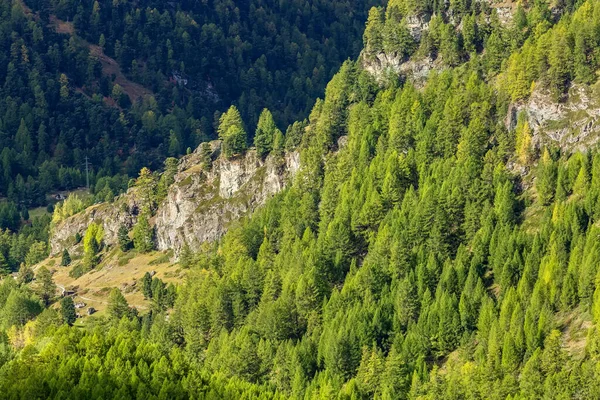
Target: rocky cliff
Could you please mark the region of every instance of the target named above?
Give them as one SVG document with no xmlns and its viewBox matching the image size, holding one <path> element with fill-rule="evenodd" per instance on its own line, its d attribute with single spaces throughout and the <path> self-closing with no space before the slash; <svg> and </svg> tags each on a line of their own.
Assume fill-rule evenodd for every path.
<svg viewBox="0 0 600 400">
<path fill-rule="evenodd" d="M 80 244 L 76 238 L 77 234 L 83 237 L 88 226 L 91 222 L 102 223 L 105 232 L 104 237 L 105 243 L 110 244 L 117 243 L 117 234 L 120 226 L 124 225 L 131 229 L 137 219 L 137 215 L 140 207 L 139 198 L 134 187 L 125 194 L 120 196 L 112 203 L 103 203 L 94 205 L 79 213 L 62 221 L 51 228 L 50 243 L 50 252 L 53 256 L 59 254 L 64 248 L 68 249 L 71 254 L 79 252 Z"/>
<path fill-rule="evenodd" d="M 203 242 L 216 240 L 224 234 L 230 222 L 252 211 L 262 204 L 271 196 L 281 191 L 299 169 L 300 161 L 298 152 L 292 152 L 279 156 L 270 155 L 264 160 L 259 158 L 253 148 L 244 155 L 233 159 L 220 158 L 220 141 L 213 141 L 211 145 L 214 161 L 211 170 L 205 172 L 201 166 L 200 149 L 180 160 L 174 183 L 170 186 L 166 199 L 159 205 L 155 216 L 151 221 L 155 227 L 157 245 L 160 250 L 174 249 L 176 254 L 187 243 L 193 250 Z M 112 202 L 95 205 L 78 214 L 68 218 L 52 228 L 50 243 L 52 255 L 58 255 L 65 247 L 76 254 L 78 245 L 75 238 L 77 234 L 83 236 L 88 225 L 93 221 L 103 224 L 105 232 L 105 245 L 117 245 L 117 233 L 120 226 L 124 225 L 130 228 L 135 224 L 141 204 L 135 187 Z"/>
<path fill-rule="evenodd" d="M 432 70 L 440 70 L 446 68 L 439 58 L 435 60 L 428 56 L 419 55 L 419 51 L 407 60 L 403 55 L 381 52 L 377 54 L 366 54 L 364 50 L 360 57 L 363 68 L 375 77 L 377 81 L 381 83 L 386 81 L 390 75 L 400 76 L 404 79 L 411 82 L 417 87 L 422 87 L 426 81 L 429 74 Z M 430 21 L 434 14 L 421 13 L 414 15 L 408 15 L 404 17 L 403 22 L 414 40 L 418 45 L 425 33 L 429 31 Z M 512 23 L 518 3 L 510 1 L 481 0 L 487 5 L 496 15 L 501 24 L 508 25 Z M 442 14 L 443 18 L 454 25 L 457 32 L 461 30 L 461 23 L 451 11 Z M 492 17 L 490 13 L 488 20 Z"/>
<path fill-rule="evenodd" d="M 363 68 L 368 72 L 375 77 L 378 82 L 384 82 L 390 74 L 400 76 L 409 81 L 417 87 L 422 87 L 426 81 L 431 71 L 435 69 L 440 70 L 444 68 L 440 62 L 435 62 L 431 57 L 412 58 L 407 60 L 395 55 L 390 55 L 383 52 L 371 57 L 361 57 L 361 63 Z"/>
<path fill-rule="evenodd" d="M 298 169 L 300 164 L 298 152 L 292 152 L 280 157 L 269 156 L 264 162 L 258 157 L 255 150 L 250 150 L 241 158 L 229 160 L 220 158 L 215 162 L 212 170 L 207 173 L 200 172 L 198 154 L 183 159 L 180 171 L 175 178 L 175 183 L 171 186 L 167 198 L 160 207 L 156 215 L 156 229 L 157 245 L 160 250 L 173 249 L 177 253 L 186 242 L 192 249 L 196 249 L 201 243 L 218 239 L 226 230 L 230 222 L 252 211 L 264 203 L 271 196 L 281 191 Z"/>
<path fill-rule="evenodd" d="M 506 121 L 506 127 L 510 130 L 515 129 L 519 113 L 523 113 L 533 131 L 533 145 L 539 148 L 544 145 L 551 144 L 559 147 L 564 151 L 585 151 L 598 142 L 600 138 L 600 125 L 598 121 L 600 117 L 599 85 L 590 86 L 575 84 L 569 90 L 568 95 L 559 102 L 552 99 L 551 95 L 543 90 L 536 89 L 527 101 L 514 104 L 510 107 Z"/>
</svg>

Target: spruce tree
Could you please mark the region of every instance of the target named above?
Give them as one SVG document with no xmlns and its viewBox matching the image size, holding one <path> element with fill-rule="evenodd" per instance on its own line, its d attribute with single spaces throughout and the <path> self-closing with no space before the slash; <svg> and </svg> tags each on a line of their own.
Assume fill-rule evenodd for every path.
<svg viewBox="0 0 600 400">
<path fill-rule="evenodd" d="M 146 272 L 143 277 L 142 280 L 142 292 L 144 296 L 145 299 L 149 299 L 152 298 L 152 278 L 149 272 Z"/>
<path fill-rule="evenodd" d="M 68 296 L 61 299 L 60 304 L 60 311 L 63 321 L 69 325 L 72 325 L 76 320 L 76 313 L 74 303 L 72 297 Z"/>
<path fill-rule="evenodd" d="M 206 142 L 201 144 L 200 153 L 200 158 L 201 166 L 204 171 L 210 171 L 212 168 L 212 152 L 210 144 Z"/>
<path fill-rule="evenodd" d="M 273 148 L 274 140 L 277 131 L 279 131 L 269 110 L 265 108 L 260 115 L 254 138 L 254 143 L 257 153 L 260 158 L 263 158 L 271 152 Z"/>
<path fill-rule="evenodd" d="M 65 267 L 71 264 L 71 258 L 69 253 L 67 249 L 65 248 L 62 253 L 61 266 Z"/>
<path fill-rule="evenodd" d="M 121 251 L 126 252 L 130 250 L 132 246 L 132 241 L 129 236 L 129 232 L 126 226 L 122 224 L 119 228 L 118 233 L 118 239 L 119 247 Z"/>
</svg>

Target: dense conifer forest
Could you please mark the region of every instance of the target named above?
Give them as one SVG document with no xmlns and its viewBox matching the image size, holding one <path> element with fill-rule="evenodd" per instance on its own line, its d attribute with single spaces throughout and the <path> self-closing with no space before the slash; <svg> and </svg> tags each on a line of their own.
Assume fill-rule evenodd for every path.
<svg viewBox="0 0 600 400">
<path fill-rule="evenodd" d="M 219 117 L 232 103 L 237 105 L 249 128 L 254 129 L 264 107 L 271 108 L 278 123 L 284 125 L 307 116 L 316 98 L 321 95 L 327 82 L 345 59 L 357 57 L 362 45 L 362 34 L 368 9 L 374 2 L 325 1 L 253 2 L 212 1 L 208 2 L 116 1 L 85 1 L 15 0 L 1 3 L 0 68 L 0 134 L 1 154 L 0 193 L 19 206 L 46 205 L 45 195 L 52 190 L 69 190 L 86 184 L 85 157 L 89 158 L 92 169 L 91 182 L 96 192 L 118 194 L 127 187 L 127 179 L 118 179 L 123 175 L 134 177 L 143 166 L 159 168 L 166 157 L 184 154 L 203 141 L 215 137 Z"/>
<path fill-rule="evenodd" d="M 129 306 L 119 287 L 109 291 L 106 314 L 75 327 L 72 301 L 58 299 L 51 272 L 37 264 L 46 257 L 48 229 L 88 205 L 74 196 L 55 209 L 52 222 L 39 220 L 15 233 L 0 234 L 0 269 L 19 273 L 0 282 L 0 398 L 235 399 L 600 399 L 600 285 L 600 153 L 595 145 L 575 150 L 541 137 L 523 111 L 507 124 L 508 111 L 540 92 L 550 104 L 567 102 L 573 87 L 586 87 L 597 97 L 600 39 L 600 0 L 549 2 L 538 0 L 514 4 L 509 20 L 501 20 L 494 3 L 461 1 L 435 2 L 392 0 L 365 13 L 364 48 L 360 57 L 343 62 L 304 121 L 303 114 L 320 84 L 289 89 L 276 75 L 326 78 L 328 72 L 306 71 L 357 52 L 351 37 L 361 30 L 355 23 L 330 24 L 329 17 L 344 21 L 359 10 L 351 2 L 255 1 L 233 13 L 231 2 L 128 2 L 30 2 L 42 21 L 52 12 L 63 21 L 72 21 L 82 40 L 100 42 L 134 80 L 158 93 L 166 72 L 176 69 L 190 77 L 209 76 L 228 104 L 209 124 L 222 141 L 222 157 L 235 160 L 253 144 L 259 157 L 283 157 L 285 151 L 299 151 L 302 165 L 290 185 L 252 214 L 237 221 L 218 243 L 205 243 L 198 252 L 184 246 L 178 261 L 187 278 L 177 286 L 147 274 L 139 285 L 151 308 L 139 311 Z M 50 59 L 47 41 L 56 33 L 26 17 L 17 2 L 3 11 L 10 17 L 1 40 L 19 44 L 6 54 L 5 115 L 6 157 L 36 162 L 23 154 L 37 154 L 46 163 L 59 162 L 32 139 L 36 118 L 47 122 L 47 148 L 70 142 L 82 130 L 81 142 L 126 148 L 141 136 L 151 154 L 178 156 L 182 150 L 164 153 L 163 127 L 182 122 L 205 124 L 188 92 L 176 87 L 153 104 L 105 106 L 94 65 L 82 67 L 80 96 L 71 83 L 51 79 L 55 101 L 45 100 L 54 107 L 64 107 L 111 122 L 92 129 L 74 128 L 88 119 L 38 106 L 34 81 L 41 73 L 24 64 L 36 64 L 35 37 L 41 54 Z M 153 249 L 152 218 L 175 174 L 176 160 L 169 158 L 161 176 L 145 168 L 129 183 L 106 166 L 106 185 L 129 186 L 140 192 L 140 216 L 133 230 L 119 229 L 119 251 L 146 253 Z M 306 41 L 320 43 L 289 61 L 307 64 L 292 73 L 285 61 L 269 68 L 254 54 L 269 53 L 279 28 L 285 50 L 293 27 L 306 29 Z M 383 55 L 404 61 L 434 65 L 424 82 L 416 82 L 392 69 L 377 77 L 366 70 Z M 93 273 L 104 250 L 102 227 L 91 223 L 81 240 L 85 251 L 77 274 Z M 17 228 L 21 221 L 14 203 L 2 216 Z M 201 146 L 202 168 L 211 169 L 209 145 Z M 144 148 L 135 141 L 135 153 L 114 163 L 127 165 Z M 19 170 L 3 170 L 7 186 Z M 59 66 L 70 41 L 57 48 Z M 413 33 L 415 15 L 427 29 Z M 73 263 L 66 249 L 61 264 Z M 77 160 L 77 148 L 69 147 L 69 156 Z M 180 145 L 192 145 L 190 137 L 184 135 Z M 263 98 L 253 85 L 266 86 Z M 265 24 L 250 24 L 259 15 Z M 82 93 L 98 90 L 89 100 Z"/>
</svg>

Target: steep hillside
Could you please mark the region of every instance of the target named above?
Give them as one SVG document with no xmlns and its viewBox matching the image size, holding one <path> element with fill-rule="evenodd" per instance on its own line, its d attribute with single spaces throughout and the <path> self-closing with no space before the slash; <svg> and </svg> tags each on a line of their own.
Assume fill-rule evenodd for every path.
<svg viewBox="0 0 600 400">
<path fill-rule="evenodd" d="M 215 139 L 218 118 L 232 103 L 242 110 L 251 140 L 260 114 L 265 107 L 270 107 L 281 129 L 292 120 L 306 118 L 316 97 L 322 95 L 325 85 L 344 60 L 358 54 L 367 11 L 376 0 L 344 1 L 317 1 L 297 0 L 280 2 L 248 1 L 240 4 L 227 0 L 165 2 L 150 0 L 136 1 L 8 0 L 0 3 L 0 140 L 2 171 L 0 175 L 0 199 L 20 212 L 49 205 L 46 194 L 87 186 L 88 180 L 96 200 L 103 201 L 127 190 L 127 181 L 145 167 L 158 170 L 167 156 L 180 157 L 203 142 Z M 12 229 L 28 218 L 14 222 L 0 219 L 0 229 Z M 11 272 L 16 272 L 21 260 L 10 265 Z"/>
<path fill-rule="evenodd" d="M 203 169 L 202 162 L 201 146 L 193 153 L 181 159 L 171 185 L 168 189 L 166 197 L 157 207 L 154 220 L 157 249 L 162 250 L 174 250 L 177 254 L 185 244 L 197 251 L 202 243 L 219 239 L 225 232 L 230 222 L 237 220 L 262 205 L 273 195 L 281 191 L 299 168 L 299 154 L 293 151 L 280 156 L 271 155 L 264 160 L 257 157 L 256 150 L 252 149 L 242 156 L 232 159 L 221 158 L 221 141 L 210 142 L 211 156 L 215 161 L 210 169 Z M 52 255 L 60 255 L 65 248 L 74 255 L 81 250 L 81 244 L 75 238 L 78 234 L 82 238 L 90 223 L 95 221 L 104 227 L 104 243 L 109 246 L 118 246 L 118 230 L 124 225 L 129 231 L 135 224 L 143 205 L 143 197 L 138 187 L 134 187 L 113 202 L 95 205 L 51 227 L 50 247 Z"/>
<path fill-rule="evenodd" d="M 8 333 L 0 336 L 0 392 L 18 398 L 86 398 L 437 399 L 600 399 L 599 343 L 600 297 L 600 158 L 595 120 L 600 22 L 600 1 L 507 3 L 390 0 L 385 8 L 372 8 L 365 30 L 365 47 L 360 59 L 344 63 L 315 104 L 306 122 L 294 124 L 283 135 L 267 110 L 261 113 L 252 150 L 247 148 L 247 133 L 239 111 L 233 106 L 219 118 L 217 130 L 223 142 L 204 145 L 181 160 L 167 159 L 162 175 L 142 169 L 127 193 L 114 202 L 96 205 L 79 213 L 81 203 L 72 197 L 55 210 L 52 245 L 66 267 L 56 266 L 58 275 L 89 283 L 113 273 L 136 276 L 135 296 L 140 296 L 135 259 L 154 257 L 154 247 L 178 249 L 178 265 L 166 267 L 187 275 L 177 289 L 144 273 L 142 289 L 150 310 L 130 308 L 120 289 L 112 289 L 102 316 L 87 319 L 83 328 L 74 328 L 69 300 L 60 300 L 60 317 L 52 307 L 52 274 L 41 266 L 29 283 L 26 263 L 17 281 L 5 279 L 0 286 L 0 321 Z M 395 60 L 396 69 L 372 67 L 382 60 Z"/>
</svg>

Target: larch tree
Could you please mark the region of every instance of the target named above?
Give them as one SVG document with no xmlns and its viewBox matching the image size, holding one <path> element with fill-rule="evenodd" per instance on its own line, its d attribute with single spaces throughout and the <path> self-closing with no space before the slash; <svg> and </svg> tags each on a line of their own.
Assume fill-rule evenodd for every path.
<svg viewBox="0 0 600 400">
<path fill-rule="evenodd" d="M 260 158 L 263 158 L 270 153 L 273 149 L 275 137 L 279 131 L 277 127 L 270 111 L 265 108 L 260 115 L 254 138 L 254 143 L 257 153 Z"/>
<path fill-rule="evenodd" d="M 243 153 L 247 147 L 247 136 L 241 116 L 238 109 L 234 106 L 231 106 L 220 118 L 218 130 L 218 136 L 222 141 L 222 149 L 224 156 L 228 158 Z"/>
</svg>

